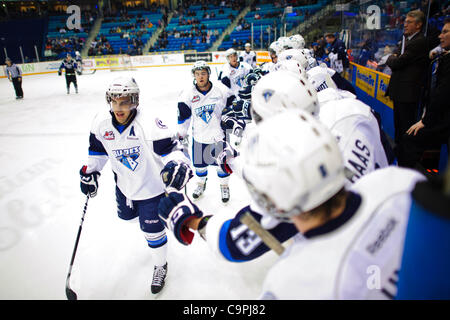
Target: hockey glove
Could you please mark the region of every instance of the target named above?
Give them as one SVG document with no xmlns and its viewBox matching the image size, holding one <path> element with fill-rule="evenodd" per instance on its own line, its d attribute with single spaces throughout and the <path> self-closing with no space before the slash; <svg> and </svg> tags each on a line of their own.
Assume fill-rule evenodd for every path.
<svg viewBox="0 0 450 320">
<path fill-rule="evenodd" d="M 234 135 L 238 137 L 241 137 L 246 125 L 244 121 L 236 119 L 238 118 L 227 116 L 222 116 L 221 121 L 221 125 L 222 129 L 226 132 L 230 132 Z"/>
<path fill-rule="evenodd" d="M 230 144 L 227 142 L 224 143 L 224 148 L 217 157 L 216 162 L 225 173 L 229 174 L 234 173 L 229 165 L 229 162 L 234 158 L 238 156 L 239 154 L 236 150 L 232 148 Z"/>
<path fill-rule="evenodd" d="M 58 70 L 58 76 L 61 76 L 62 75 L 62 71 L 60 70 Z"/>
<path fill-rule="evenodd" d="M 172 231 L 179 242 L 185 245 L 191 244 L 195 234 L 186 226 L 189 220 L 196 217 L 199 218 L 203 216 L 203 212 L 182 193 L 174 192 L 170 192 L 168 196 L 160 200 L 158 208 L 158 214 L 161 219 L 167 228 Z"/>
<path fill-rule="evenodd" d="M 183 162 L 179 161 L 179 162 L 173 160 L 168 162 L 163 169 L 160 174 L 163 181 L 166 187 L 167 188 L 171 187 L 176 189 L 181 190 L 193 176 L 192 170 L 189 165 Z"/>
<path fill-rule="evenodd" d="M 83 166 L 80 170 L 80 186 L 82 193 L 92 198 L 96 196 L 98 187 L 98 178 L 100 175 L 100 173 L 96 171 L 89 174 L 86 173 L 86 170 L 87 166 Z"/>
<path fill-rule="evenodd" d="M 244 100 L 251 100 L 252 88 L 252 87 L 253 86 L 249 85 L 238 91 L 238 97 Z"/>
<path fill-rule="evenodd" d="M 234 114 L 235 118 L 242 120 L 251 120 L 250 112 L 251 106 L 251 102 L 246 100 L 236 100 L 233 102 L 233 106 Z"/>
</svg>

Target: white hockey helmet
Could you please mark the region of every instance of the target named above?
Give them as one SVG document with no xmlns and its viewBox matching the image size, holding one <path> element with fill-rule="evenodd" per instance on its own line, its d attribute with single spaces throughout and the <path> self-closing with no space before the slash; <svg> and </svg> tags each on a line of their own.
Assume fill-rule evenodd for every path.
<svg viewBox="0 0 450 320">
<path fill-rule="evenodd" d="M 284 37 L 279 37 L 277 41 L 280 43 L 282 50 L 292 49 L 292 45 L 290 39 L 287 37 L 286 37 L 282 36 Z"/>
<path fill-rule="evenodd" d="M 203 70 L 203 69 L 207 70 L 209 76 L 211 74 L 211 70 L 209 66 L 206 62 L 202 60 L 199 60 L 195 62 L 191 69 L 191 72 L 193 77 L 196 70 Z"/>
<path fill-rule="evenodd" d="M 261 78 L 254 87 L 252 93 L 252 109 L 251 107 L 252 116 L 256 123 L 271 117 L 287 109 L 301 109 L 306 111 L 315 115 L 319 113 L 319 106 L 316 92 L 314 88 L 305 77 L 299 76 L 290 71 L 282 71 L 272 72 Z"/>
<path fill-rule="evenodd" d="M 75 55 L 78 56 L 80 55 L 80 52 L 79 51 L 75 51 Z"/>
<path fill-rule="evenodd" d="M 305 46 L 305 41 L 303 37 L 299 34 L 296 34 L 291 36 L 290 35 L 289 39 L 291 43 L 291 47 L 294 49 L 303 49 Z"/>
<path fill-rule="evenodd" d="M 233 48 L 230 48 L 226 50 L 225 55 L 228 60 L 229 55 L 230 56 L 233 55 L 237 55 L 237 51 Z"/>
<path fill-rule="evenodd" d="M 280 42 L 276 41 L 275 41 L 271 43 L 269 47 L 269 52 L 273 53 L 278 56 L 283 50 Z"/>
<path fill-rule="evenodd" d="M 330 71 L 328 70 L 329 68 L 325 65 L 320 65 L 322 66 L 317 66 L 312 68 L 307 71 L 308 78 L 311 83 L 315 88 L 317 92 L 319 92 L 323 90 L 328 88 L 332 88 L 337 89 L 337 87 L 331 77 L 335 72 L 334 70 L 330 69 Z"/>
<path fill-rule="evenodd" d="M 279 61 L 288 60 L 295 60 L 300 63 L 302 67 L 306 70 L 308 66 L 308 61 L 304 54 L 299 50 L 297 49 L 289 49 L 280 53 L 278 56 Z"/>
<path fill-rule="evenodd" d="M 106 101 L 110 106 L 112 99 L 116 99 L 121 97 L 130 96 L 131 102 L 131 109 L 135 109 L 139 104 L 139 95 L 140 91 L 138 86 L 134 78 L 130 77 L 120 77 L 113 80 L 109 86 L 106 92 Z"/>
<path fill-rule="evenodd" d="M 251 47 L 251 44 L 249 43 L 245 43 L 244 47 Z"/>
<path fill-rule="evenodd" d="M 283 60 L 277 63 L 276 67 L 277 65 L 276 71 L 281 71 L 281 70 L 293 72 L 294 74 L 298 76 L 307 77 L 307 73 L 303 67 L 297 60 L 292 59 L 290 60 Z"/>
<path fill-rule="evenodd" d="M 287 110 L 263 122 L 250 132 L 242 148 L 241 156 L 243 163 L 242 173 L 250 194 L 260 208 L 267 214 L 281 220 L 286 221 L 291 217 L 313 209 L 324 203 L 342 189 L 346 181 L 342 156 L 336 140 L 329 130 L 322 123 L 307 112 L 302 110 Z"/>
<path fill-rule="evenodd" d="M 311 52 L 309 49 L 305 48 L 299 50 L 307 57 L 307 58 L 312 57 Z"/>
</svg>

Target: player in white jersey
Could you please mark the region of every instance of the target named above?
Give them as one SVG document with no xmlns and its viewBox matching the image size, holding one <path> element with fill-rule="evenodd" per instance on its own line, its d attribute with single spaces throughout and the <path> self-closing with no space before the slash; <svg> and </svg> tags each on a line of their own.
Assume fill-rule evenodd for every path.
<svg viewBox="0 0 450 320">
<path fill-rule="evenodd" d="M 239 61 L 244 62 L 245 62 L 251 66 L 253 68 L 257 67 L 256 66 L 256 54 L 255 52 L 251 50 L 251 45 L 250 43 L 246 43 L 244 47 L 244 51 L 240 53 L 239 57 Z"/>
<path fill-rule="evenodd" d="M 237 53 L 233 48 L 229 48 L 225 53 L 228 63 L 225 64 L 219 74 L 218 79 L 220 81 L 226 86 L 232 90 L 233 93 L 237 98 L 239 90 L 243 89 L 244 83 L 244 79 L 246 75 L 252 71 L 252 67 L 248 63 L 239 61 Z"/>
<path fill-rule="evenodd" d="M 293 108 L 306 110 L 315 115 L 334 133 L 337 139 L 345 160 L 345 166 L 354 174 L 348 174 L 348 186 L 363 175 L 376 169 L 389 166 L 384 148 L 381 142 L 380 129 L 377 120 L 368 106 L 356 99 L 348 99 L 334 100 L 319 105 L 316 91 L 306 78 L 300 79 L 291 72 L 279 71 L 265 76 L 258 81 L 252 93 L 252 109 L 254 121 L 259 121 L 272 116 L 287 108 Z"/>
<path fill-rule="evenodd" d="M 275 41 L 270 44 L 269 49 L 269 53 L 271 60 L 271 62 L 266 63 L 262 65 L 262 68 L 265 73 L 273 72 L 277 69 L 278 57 L 278 56 L 283 50 L 282 44 L 278 41 Z"/>
<path fill-rule="evenodd" d="M 192 122 L 192 136 L 193 140 L 192 149 L 192 162 L 195 169 L 195 173 L 198 179 L 197 187 L 194 191 L 193 196 L 195 199 L 200 197 L 203 193 L 206 187 L 208 168 L 209 165 L 217 166 L 217 173 L 220 179 L 220 184 L 222 199 L 223 202 L 227 202 L 230 197 L 228 182 L 230 175 L 222 170 L 217 164 L 215 159 L 222 150 L 225 143 L 226 136 L 222 124 L 222 114 L 224 109 L 231 106 L 235 97 L 232 91 L 220 82 L 210 82 L 210 76 L 211 72 L 209 67 L 205 61 L 197 61 L 191 70 L 194 79 L 194 83 L 190 87 L 185 89 L 181 94 L 178 101 L 178 134 L 181 139 L 185 139 Z"/>
<path fill-rule="evenodd" d="M 396 297 L 396 273 L 400 266 L 406 227 L 411 200 L 410 193 L 416 183 L 425 179 L 418 172 L 394 167 L 385 168 L 365 176 L 350 189 L 346 189 L 343 159 L 335 138 L 327 128 L 307 112 L 300 110 L 287 110 L 264 121 L 250 134 L 242 154 L 244 160 L 243 175 L 252 198 L 263 213 L 283 222 L 278 225 L 290 226 L 303 235 L 286 250 L 280 259 L 269 272 L 264 283 L 261 299 L 384 299 Z M 236 222 L 217 215 L 203 217 L 203 212 L 181 194 L 172 193 L 160 203 L 159 214 L 179 239 L 193 237 L 189 228 L 199 231 L 213 251 L 232 261 L 243 261 L 234 259 L 236 252 L 224 250 L 225 238 L 238 239 L 235 247 L 250 255 L 259 245 L 261 239 L 248 231 L 244 225 L 232 224 Z M 297 135 L 292 135 L 292 128 L 296 128 Z"/>
<path fill-rule="evenodd" d="M 89 155 L 87 163 L 80 171 L 81 180 L 80 185 L 82 192 L 91 198 L 97 194 L 98 178 L 105 164 L 109 159 L 114 174 L 116 185 L 116 197 L 119 218 L 129 220 L 139 217 L 140 227 L 154 256 L 154 270 L 151 288 L 152 293 L 157 293 L 163 288 L 167 271 L 167 238 L 164 227 L 158 216 L 157 210 L 159 201 L 164 195 L 166 187 L 181 189 L 192 175 L 192 171 L 187 163 L 188 159 L 184 155 L 174 133 L 160 119 L 151 116 L 138 107 L 139 103 L 139 87 L 133 78 L 118 78 L 113 81 L 106 92 L 106 99 L 110 109 L 96 115 L 92 124 L 89 141 Z"/>
<path fill-rule="evenodd" d="M 289 219 L 303 236 L 303 240 L 293 243 L 269 272 L 265 280 L 261 297 L 267 299 L 385 299 L 395 298 L 397 275 L 400 266 L 411 199 L 410 193 L 416 183 L 425 177 L 414 171 L 390 167 L 365 176 L 347 191 L 344 186 L 345 182 L 343 160 L 333 135 L 306 113 L 296 117 L 291 114 L 281 114 L 263 123 L 249 139 L 254 141 L 243 155 L 245 159 L 244 173 L 252 195 L 266 213 L 278 219 Z M 298 128 L 299 135 L 305 138 L 305 143 L 300 142 L 289 130 L 293 127 Z M 259 155 L 275 149 L 270 159 L 262 159 Z M 287 155 L 291 161 L 283 161 Z M 276 186 L 270 186 L 267 180 Z"/>
<path fill-rule="evenodd" d="M 333 69 L 329 68 L 323 62 L 321 65 L 311 68 L 307 72 L 309 81 L 315 86 L 317 92 L 319 92 L 330 87 L 331 88 L 336 88 L 350 92 L 354 95 L 356 95 L 356 92 L 352 84 Z"/>
</svg>

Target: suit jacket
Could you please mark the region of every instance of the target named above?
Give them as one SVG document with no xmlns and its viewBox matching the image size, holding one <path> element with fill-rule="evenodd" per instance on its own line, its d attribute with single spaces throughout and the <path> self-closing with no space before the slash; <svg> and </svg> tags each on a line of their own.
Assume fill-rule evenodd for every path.
<svg viewBox="0 0 450 320">
<path fill-rule="evenodd" d="M 394 101 L 405 103 L 416 103 L 420 100 L 426 81 L 426 75 L 428 67 L 428 44 L 426 39 L 422 33 L 418 33 L 410 40 L 406 42 L 404 52 L 405 53 L 401 54 L 401 42 L 395 53 L 397 56 L 392 55 L 387 59 L 386 64 L 391 68 L 392 73 L 387 93 L 388 96 Z"/>
<path fill-rule="evenodd" d="M 430 89 L 430 96 L 428 105 L 424 117 L 422 121 L 427 129 L 435 129 L 440 130 L 445 127 L 448 132 L 450 129 L 450 104 L 449 100 L 450 86 L 450 52 L 442 55 L 438 59 L 439 63 L 435 74 L 436 78 L 435 84 Z"/>
</svg>

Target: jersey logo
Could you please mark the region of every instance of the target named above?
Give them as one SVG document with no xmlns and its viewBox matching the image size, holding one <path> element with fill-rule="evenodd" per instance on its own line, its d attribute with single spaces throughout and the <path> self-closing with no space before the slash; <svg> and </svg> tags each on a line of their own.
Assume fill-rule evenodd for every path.
<svg viewBox="0 0 450 320">
<path fill-rule="evenodd" d="M 166 129 L 168 128 L 160 119 L 156 118 L 155 121 L 157 126 L 162 129 Z"/>
<path fill-rule="evenodd" d="M 113 150 L 114 156 L 115 154 L 116 159 L 129 169 L 133 171 L 135 170 L 139 163 L 136 160 L 139 158 L 140 154 L 140 147 L 138 146 L 136 147 L 129 148 L 127 149 L 123 149 Z"/>
<path fill-rule="evenodd" d="M 138 138 L 137 138 L 134 130 L 134 126 L 132 126 L 130 130 L 130 132 L 128 136 L 127 135 L 127 139 L 132 140 L 138 140 Z"/>
<path fill-rule="evenodd" d="M 199 95 L 197 95 L 193 97 L 192 102 L 193 103 L 194 103 L 200 100 L 200 99 Z"/>
<path fill-rule="evenodd" d="M 262 93 L 262 94 L 266 102 L 268 102 L 272 96 L 274 92 L 273 90 L 267 90 Z"/>
<path fill-rule="evenodd" d="M 215 104 L 212 104 L 203 106 L 200 107 L 195 109 L 195 112 L 196 116 L 201 118 L 204 122 L 208 124 L 212 118 L 212 114 L 214 110 L 215 106 Z"/>
<path fill-rule="evenodd" d="M 113 131 L 105 131 L 103 138 L 106 140 L 114 140 L 115 138 Z"/>
</svg>

